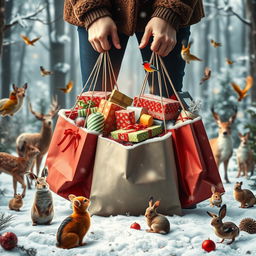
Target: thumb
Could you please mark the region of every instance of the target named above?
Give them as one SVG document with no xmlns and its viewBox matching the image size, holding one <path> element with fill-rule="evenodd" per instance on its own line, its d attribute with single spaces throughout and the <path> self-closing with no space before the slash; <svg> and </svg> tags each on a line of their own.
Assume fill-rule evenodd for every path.
<svg viewBox="0 0 256 256">
<path fill-rule="evenodd" d="M 145 29 L 144 35 L 143 36 L 141 40 L 141 42 L 139 46 L 140 50 L 141 49 L 145 48 L 148 43 L 150 38 L 152 34 L 150 29 Z"/>
<path fill-rule="evenodd" d="M 112 41 L 114 46 L 116 47 L 114 48 L 121 49 L 121 47 L 119 37 L 117 33 L 117 29 L 112 29 L 111 34 Z"/>
</svg>

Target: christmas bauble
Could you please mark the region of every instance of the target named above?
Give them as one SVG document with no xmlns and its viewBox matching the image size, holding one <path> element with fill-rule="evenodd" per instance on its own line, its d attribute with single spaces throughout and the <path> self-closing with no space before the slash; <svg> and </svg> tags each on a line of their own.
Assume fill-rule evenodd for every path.
<svg viewBox="0 0 256 256">
<path fill-rule="evenodd" d="M 2 247 L 6 250 L 11 250 L 17 246 L 18 239 L 16 235 L 14 233 L 10 232 L 7 232 L 3 234 L 0 237 L 0 243 Z"/>
<path fill-rule="evenodd" d="M 93 113 L 89 115 L 87 122 L 87 129 L 90 131 L 100 132 L 100 134 L 103 130 L 104 126 L 104 117 L 102 113 L 98 112 L 94 113 Z"/>
<path fill-rule="evenodd" d="M 140 225 L 137 223 L 135 222 L 129 227 L 133 229 L 140 230 L 141 229 Z"/>
<path fill-rule="evenodd" d="M 83 117 L 79 117 L 75 119 L 75 124 L 79 127 L 84 127 L 85 125 L 85 118 Z"/>
<path fill-rule="evenodd" d="M 213 241 L 209 239 L 204 241 L 203 241 L 202 245 L 202 249 L 203 249 L 208 252 L 210 252 L 216 249 L 216 245 L 215 245 L 214 241 Z"/>
</svg>

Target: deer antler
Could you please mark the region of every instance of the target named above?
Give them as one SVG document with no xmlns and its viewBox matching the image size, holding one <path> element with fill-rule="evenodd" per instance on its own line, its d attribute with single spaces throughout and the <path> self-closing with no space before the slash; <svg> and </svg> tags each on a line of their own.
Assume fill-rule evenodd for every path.
<svg viewBox="0 0 256 256">
<path fill-rule="evenodd" d="M 215 112 L 214 107 L 212 104 L 211 111 L 213 116 L 216 121 L 216 122 L 221 121 L 221 120 L 218 114 Z"/>
<path fill-rule="evenodd" d="M 32 105 L 29 99 L 28 101 L 29 109 L 30 111 L 37 119 L 42 121 L 44 117 L 45 116 L 41 113 L 39 113 L 35 111 L 32 109 Z"/>
<path fill-rule="evenodd" d="M 59 110 L 58 102 L 57 97 L 53 97 L 52 100 L 50 107 L 49 115 L 52 117 L 54 117 Z"/>
</svg>

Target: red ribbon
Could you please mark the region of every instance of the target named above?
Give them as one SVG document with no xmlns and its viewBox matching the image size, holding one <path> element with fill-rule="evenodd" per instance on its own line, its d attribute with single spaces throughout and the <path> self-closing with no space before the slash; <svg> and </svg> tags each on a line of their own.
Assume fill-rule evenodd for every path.
<svg viewBox="0 0 256 256">
<path fill-rule="evenodd" d="M 125 130 L 131 130 L 124 133 L 118 135 L 119 139 L 123 136 L 126 135 L 127 137 L 127 141 L 128 139 L 128 134 L 131 133 L 136 132 L 141 130 L 145 130 L 148 131 L 149 137 L 152 137 L 152 130 L 148 129 L 149 127 L 139 124 L 133 124 L 129 125 L 122 129 Z"/>
<path fill-rule="evenodd" d="M 77 131 L 70 129 L 66 129 L 64 132 L 64 136 L 60 142 L 58 143 L 58 147 L 59 146 L 66 140 L 68 136 L 71 136 L 71 138 L 68 144 L 62 151 L 63 152 L 65 152 L 74 142 L 75 144 L 75 151 L 77 150 L 79 143 L 79 141 L 81 137 L 79 133 L 79 129 L 75 130 Z"/>
</svg>

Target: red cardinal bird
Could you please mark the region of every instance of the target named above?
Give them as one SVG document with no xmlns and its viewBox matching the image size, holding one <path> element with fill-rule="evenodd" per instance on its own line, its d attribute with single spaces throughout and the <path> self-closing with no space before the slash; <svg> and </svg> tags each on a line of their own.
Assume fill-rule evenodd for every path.
<svg viewBox="0 0 256 256">
<path fill-rule="evenodd" d="M 147 72 L 151 72 L 160 71 L 158 69 L 147 61 L 144 61 L 143 64 L 144 68 Z"/>
</svg>

